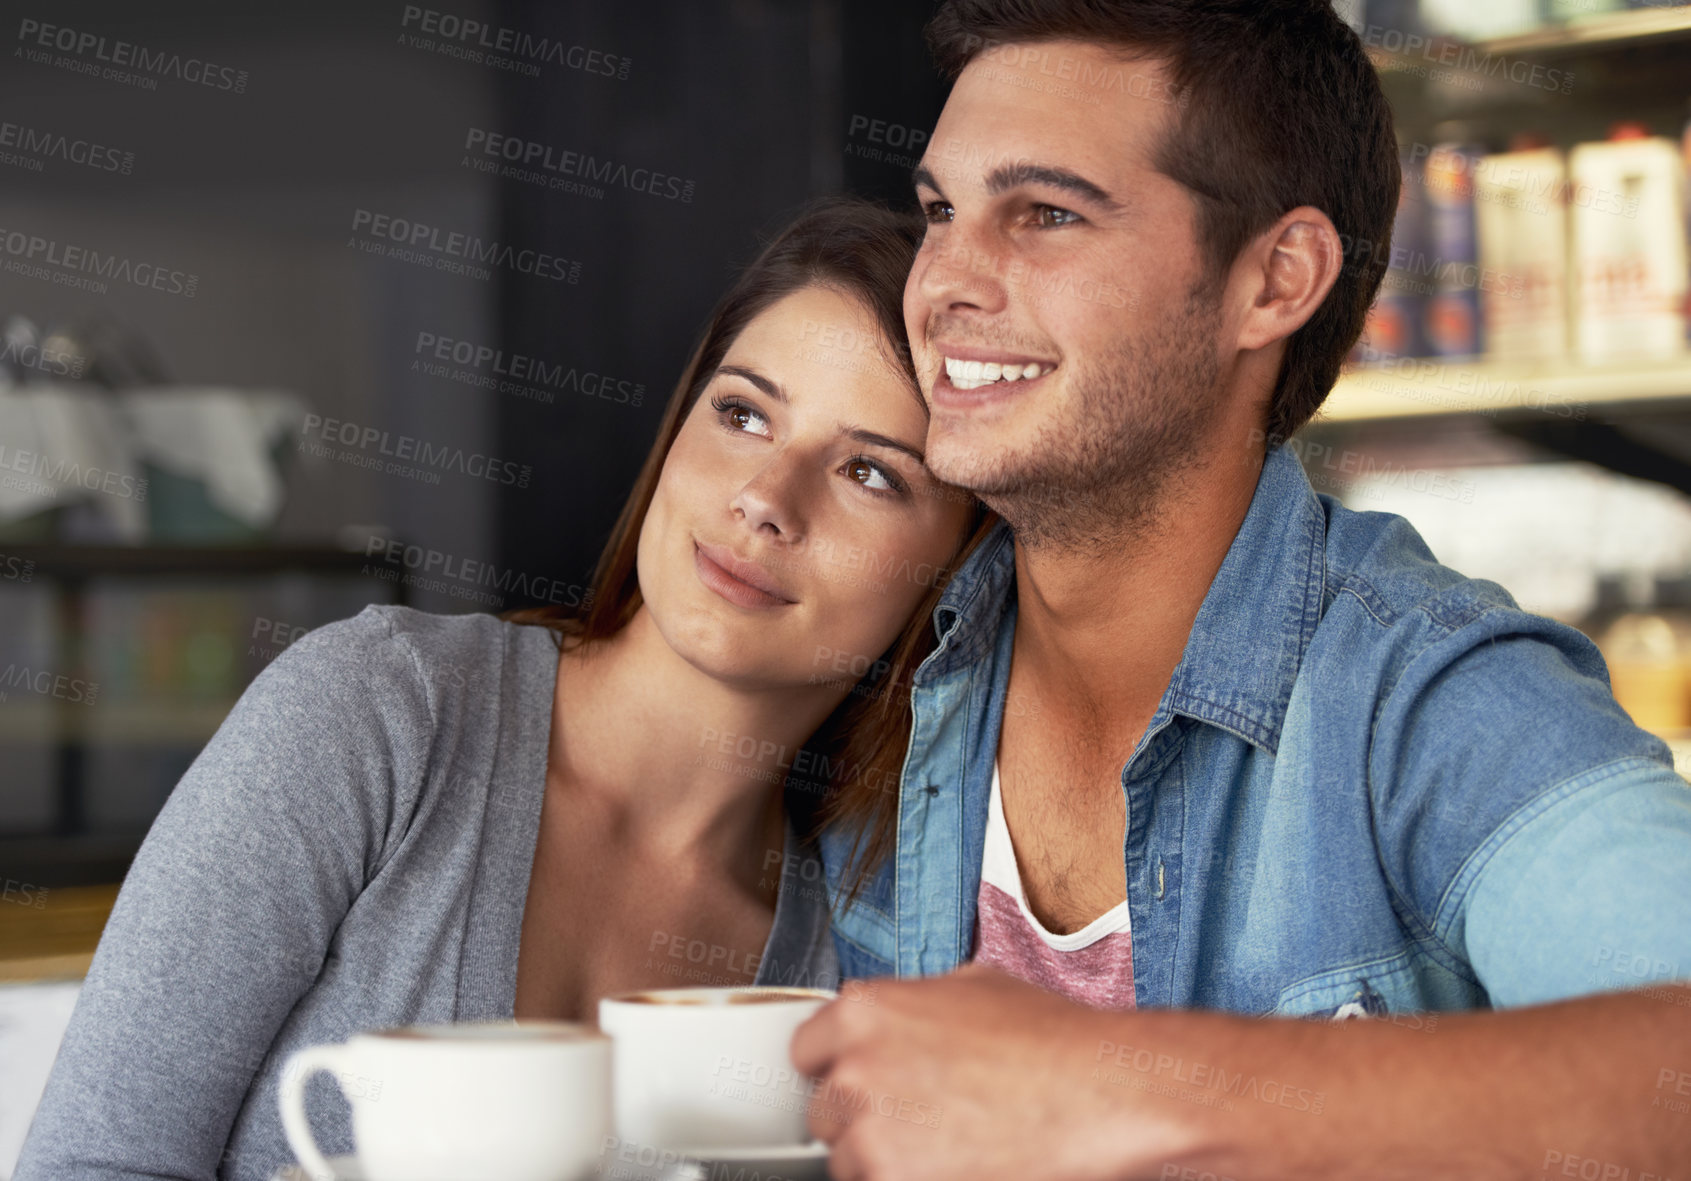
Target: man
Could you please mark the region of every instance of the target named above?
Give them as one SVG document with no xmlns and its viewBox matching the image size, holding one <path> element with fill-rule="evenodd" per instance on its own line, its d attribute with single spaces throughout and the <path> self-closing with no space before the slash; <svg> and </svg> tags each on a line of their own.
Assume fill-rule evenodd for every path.
<svg viewBox="0 0 1691 1181">
<path fill-rule="evenodd" d="M 1618 989 L 1691 972 L 1691 799 L 1662 746 L 1615 705 L 1596 648 L 1570 628 L 1521 612 L 1501 589 L 1440 567 L 1401 518 L 1350 512 L 1315 493 L 1282 441 L 1320 406 L 1379 286 L 1399 178 L 1390 114 L 1358 40 L 1321 0 L 948 0 L 929 35 L 954 85 L 915 179 L 931 227 L 906 289 L 906 320 L 931 417 L 926 460 L 942 479 L 973 489 L 1008 522 L 955 576 L 934 616 L 940 646 L 917 675 L 895 853 L 834 928 L 846 972 L 943 978 L 881 984 L 873 1003 L 836 1001 L 797 1033 L 794 1061 L 819 1079 L 811 1120 L 837 1178 L 1660 1177 L 1691 1172 L 1691 988 Z M 852 834 L 830 833 L 829 881 L 845 881 Z"/>
</svg>

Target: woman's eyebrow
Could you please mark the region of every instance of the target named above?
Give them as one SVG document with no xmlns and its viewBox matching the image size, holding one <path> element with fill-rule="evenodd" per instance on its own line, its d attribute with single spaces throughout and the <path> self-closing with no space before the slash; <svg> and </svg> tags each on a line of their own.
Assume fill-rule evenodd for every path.
<svg viewBox="0 0 1691 1181">
<path fill-rule="evenodd" d="M 925 464 L 924 454 L 920 448 L 894 438 L 862 428 L 840 423 L 838 428 L 841 434 L 857 442 L 889 448 L 909 455 L 919 463 Z M 716 373 L 740 377 L 779 402 L 785 404 L 789 402 L 788 396 L 779 385 L 755 371 L 740 365 L 720 365 Z"/>
<path fill-rule="evenodd" d="M 751 383 L 762 392 L 779 402 L 784 404 L 789 402 L 789 398 L 781 386 L 751 369 L 740 365 L 718 365 L 717 374 L 725 374 L 739 377 Z"/>
<path fill-rule="evenodd" d="M 896 439 L 858 427 L 849 427 L 843 422 L 840 426 L 841 433 L 857 442 L 890 448 L 909 455 L 919 463 L 925 463 L 924 453 L 918 448 Z"/>
</svg>

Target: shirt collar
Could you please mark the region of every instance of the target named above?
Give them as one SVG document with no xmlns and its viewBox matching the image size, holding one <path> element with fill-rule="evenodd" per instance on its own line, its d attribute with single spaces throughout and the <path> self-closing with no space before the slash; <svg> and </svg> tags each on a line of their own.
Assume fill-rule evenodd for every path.
<svg viewBox="0 0 1691 1181">
<path fill-rule="evenodd" d="M 1277 753 L 1279 736 L 1301 661 L 1321 614 L 1325 585 L 1325 511 L 1295 456 L 1283 446 L 1268 451 L 1250 507 L 1201 606 L 1157 714 L 1178 713 L 1230 732 L 1271 754 Z M 921 683 L 981 658 L 990 650 L 1014 597 L 1014 548 L 1009 527 L 1001 522 L 953 576 L 932 617 L 941 645 L 917 676 Z"/>
</svg>

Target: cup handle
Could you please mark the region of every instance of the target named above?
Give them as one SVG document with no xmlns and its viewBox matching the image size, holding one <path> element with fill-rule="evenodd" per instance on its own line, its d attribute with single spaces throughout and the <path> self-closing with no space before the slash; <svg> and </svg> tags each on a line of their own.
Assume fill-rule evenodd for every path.
<svg viewBox="0 0 1691 1181">
<path fill-rule="evenodd" d="M 296 1051 L 284 1063 L 279 1092 L 280 1112 L 286 1139 L 312 1181 L 336 1181 L 337 1174 L 317 1146 L 304 1109 L 304 1091 L 307 1080 L 319 1071 L 336 1072 L 347 1064 L 347 1047 L 343 1045 L 320 1045 Z"/>
</svg>

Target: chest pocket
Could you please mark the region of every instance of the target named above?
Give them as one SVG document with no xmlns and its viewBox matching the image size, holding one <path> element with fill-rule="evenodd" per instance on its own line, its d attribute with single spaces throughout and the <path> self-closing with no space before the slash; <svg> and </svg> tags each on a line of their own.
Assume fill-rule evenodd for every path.
<svg viewBox="0 0 1691 1181">
<path fill-rule="evenodd" d="M 1332 1020 L 1385 1019 L 1396 1025 L 1428 1030 L 1437 1026 L 1438 1014 L 1430 1010 L 1449 1007 L 1428 996 L 1408 954 L 1337 970 L 1289 987 L 1282 993 L 1273 1015 Z"/>
</svg>

